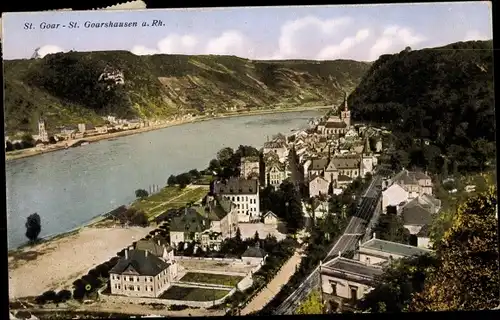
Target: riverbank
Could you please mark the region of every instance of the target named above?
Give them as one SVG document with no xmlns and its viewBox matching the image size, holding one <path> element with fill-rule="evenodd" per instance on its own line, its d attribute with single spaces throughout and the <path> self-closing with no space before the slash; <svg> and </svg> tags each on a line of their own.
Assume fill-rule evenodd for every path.
<svg viewBox="0 0 500 320">
<path fill-rule="evenodd" d="M 150 232 L 155 227 L 134 227 L 124 228 L 116 226 L 108 229 L 86 227 L 69 235 L 31 246 L 19 250 L 14 254 L 9 254 L 8 260 L 9 280 L 9 299 L 14 299 L 19 297 L 36 296 L 48 290 L 70 289 L 74 280 L 82 276 L 95 266 L 106 261 L 124 248 L 130 246 L 132 242 L 142 238 Z"/>
<path fill-rule="evenodd" d="M 329 109 L 331 106 L 320 106 L 316 107 L 308 107 L 286 108 L 263 110 L 259 110 L 239 112 L 234 112 L 226 113 L 215 116 L 191 117 L 193 118 L 172 121 L 159 125 L 111 133 L 85 137 L 78 140 L 84 140 L 90 142 L 94 142 L 116 138 L 153 131 L 175 126 L 186 124 L 199 122 L 225 118 L 249 116 L 272 114 L 295 112 L 301 112 L 305 111 Z M 45 149 L 40 149 L 32 148 L 7 152 L 5 157 L 7 161 L 30 157 L 42 154 L 66 149 L 66 141 L 60 144 L 51 145 Z"/>
</svg>

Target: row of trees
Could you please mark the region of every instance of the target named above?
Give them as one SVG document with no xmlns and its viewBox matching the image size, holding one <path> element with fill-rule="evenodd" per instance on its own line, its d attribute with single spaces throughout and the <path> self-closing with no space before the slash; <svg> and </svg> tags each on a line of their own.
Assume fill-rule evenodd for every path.
<svg viewBox="0 0 500 320">
<path fill-rule="evenodd" d="M 184 188 L 188 185 L 194 182 L 198 179 L 201 178 L 204 173 L 199 172 L 197 169 L 193 169 L 189 171 L 178 175 L 172 175 L 168 178 L 167 182 L 168 186 L 180 185 L 180 188 Z"/>
<path fill-rule="evenodd" d="M 380 284 L 360 301 L 359 309 L 375 312 L 384 311 L 391 312 L 414 311 L 444 311 L 477 310 L 491 309 L 499 305 L 500 301 L 498 294 L 500 290 L 499 259 L 497 244 L 497 221 L 495 216 L 497 207 L 496 188 L 492 186 L 490 190 L 468 199 L 460 205 L 453 220 L 452 227 L 435 246 L 435 254 L 409 258 L 395 261 L 378 280 Z"/>
</svg>

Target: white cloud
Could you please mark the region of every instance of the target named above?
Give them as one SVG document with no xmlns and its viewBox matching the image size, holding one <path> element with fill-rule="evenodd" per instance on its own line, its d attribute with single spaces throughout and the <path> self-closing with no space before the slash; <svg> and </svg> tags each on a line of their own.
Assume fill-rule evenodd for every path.
<svg viewBox="0 0 500 320">
<path fill-rule="evenodd" d="M 368 38 L 371 33 L 369 29 L 362 29 L 357 32 L 355 36 L 349 37 L 344 38 L 339 44 L 335 45 L 331 45 L 327 46 L 321 50 L 318 54 L 317 59 L 322 60 L 343 58 L 343 55 L 349 51 L 353 47 L 363 42 Z"/>
<path fill-rule="evenodd" d="M 237 31 L 231 30 L 222 33 L 219 37 L 213 38 L 209 40 L 205 48 L 205 54 L 228 55 L 233 55 L 240 56 L 248 58 L 253 58 L 254 52 L 253 48 L 249 45 L 249 41 L 245 37 L 244 35 Z"/>
<path fill-rule="evenodd" d="M 394 25 L 386 27 L 381 35 L 375 42 L 372 46 L 369 51 L 369 60 L 376 60 L 380 55 L 388 53 L 392 53 L 403 50 L 407 46 L 416 45 L 426 40 L 424 36 L 414 33 L 411 29 Z"/>
<path fill-rule="evenodd" d="M 136 55 L 165 54 L 200 54 L 233 55 L 251 59 L 269 60 L 288 59 L 316 59 L 320 60 L 351 59 L 364 61 L 375 60 L 382 54 L 399 52 L 407 46 L 416 46 L 425 41 L 426 37 L 404 26 L 392 25 L 382 28 L 370 22 L 362 21 L 355 23 L 350 17 L 344 17 L 332 19 L 322 19 L 312 16 L 307 16 L 285 22 L 279 30 L 279 35 L 274 45 L 258 46 L 259 38 L 251 39 L 244 34 L 237 30 L 227 30 L 214 37 L 208 38 L 193 34 L 171 34 L 160 40 L 153 48 L 137 44 L 130 50 Z M 355 25 L 356 29 L 351 29 Z"/>
<path fill-rule="evenodd" d="M 234 55 L 251 58 L 254 53 L 253 48 L 244 35 L 237 31 L 231 30 L 223 32 L 219 37 L 209 38 L 205 43 L 201 43 L 195 35 L 185 35 L 171 34 L 157 42 L 156 48 L 149 48 L 141 45 L 137 45 L 132 48 L 131 52 L 137 55 L 168 54 L 206 54 L 229 55 Z"/>
<path fill-rule="evenodd" d="M 350 24 L 352 20 L 348 17 L 343 17 L 336 19 L 330 19 L 322 20 L 313 16 L 307 16 L 295 20 L 286 22 L 281 28 L 281 32 L 278 44 L 278 51 L 274 53 L 273 57 L 278 58 L 290 58 L 295 57 L 299 54 L 304 52 L 312 48 L 305 48 L 304 44 L 308 42 L 311 43 L 316 41 L 316 44 L 323 42 L 325 37 L 330 37 L 334 35 L 344 27 Z"/>
<path fill-rule="evenodd" d="M 38 55 L 38 56 L 42 58 L 46 55 L 60 52 L 64 52 L 67 51 L 58 46 L 54 45 L 44 45 L 37 49 Z"/>
<path fill-rule="evenodd" d="M 467 41 L 478 40 L 476 41 L 485 40 L 490 40 L 491 38 L 481 33 L 476 30 L 469 30 L 465 35 L 463 40 L 461 41 Z"/>
</svg>

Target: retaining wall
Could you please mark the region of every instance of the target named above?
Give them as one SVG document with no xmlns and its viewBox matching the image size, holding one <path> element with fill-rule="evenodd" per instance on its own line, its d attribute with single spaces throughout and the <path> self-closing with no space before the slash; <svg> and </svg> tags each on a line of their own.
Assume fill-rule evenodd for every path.
<svg viewBox="0 0 500 320">
<path fill-rule="evenodd" d="M 203 257 L 196 257 L 178 256 L 174 256 L 174 259 L 177 260 L 198 260 L 215 261 L 234 262 L 242 262 L 242 260 L 241 259 L 233 258 L 223 258 Z"/>
<path fill-rule="evenodd" d="M 100 299 L 111 302 L 118 303 L 130 303 L 139 304 L 141 303 L 150 304 L 177 305 L 185 305 L 191 307 L 206 308 L 223 303 L 226 298 L 234 294 L 237 288 L 233 288 L 227 295 L 217 300 L 211 301 L 196 301 L 176 300 L 153 298 L 148 298 L 119 296 L 109 295 L 100 294 Z"/>
</svg>

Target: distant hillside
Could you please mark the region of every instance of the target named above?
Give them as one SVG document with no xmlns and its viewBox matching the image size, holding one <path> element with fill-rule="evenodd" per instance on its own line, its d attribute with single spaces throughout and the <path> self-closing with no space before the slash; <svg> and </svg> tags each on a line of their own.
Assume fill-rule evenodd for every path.
<svg viewBox="0 0 500 320">
<path fill-rule="evenodd" d="M 366 63 L 347 60 L 325 61 L 253 61 L 232 56 L 202 56 L 168 55 L 137 56 L 125 51 L 83 53 L 73 52 L 49 55 L 41 59 L 4 61 L 6 127 L 8 132 L 25 131 L 33 132 L 36 128 L 36 122 L 41 114 L 47 119 L 49 128 L 86 121 L 95 123 L 101 121 L 99 116 L 110 114 L 127 118 L 137 117 L 162 118 L 190 113 L 201 114 L 220 113 L 237 110 L 268 109 L 278 107 L 291 107 L 305 105 L 328 105 L 341 102 L 343 90 L 352 91 L 370 66 Z"/>
<path fill-rule="evenodd" d="M 406 50 L 398 54 L 381 56 L 370 68 L 355 91 L 349 96 L 348 101 L 352 108 L 352 117 L 356 120 L 373 121 L 388 124 L 392 129 L 415 138 L 427 138 L 440 148 L 443 153 L 456 160 L 459 166 L 466 167 L 474 166 L 474 161 L 486 146 L 483 142 L 489 142 L 488 148 L 494 147 L 496 126 L 494 107 L 493 68 L 493 50 L 491 41 L 471 41 L 451 44 L 443 47 L 425 49 L 416 51 Z"/>
</svg>

